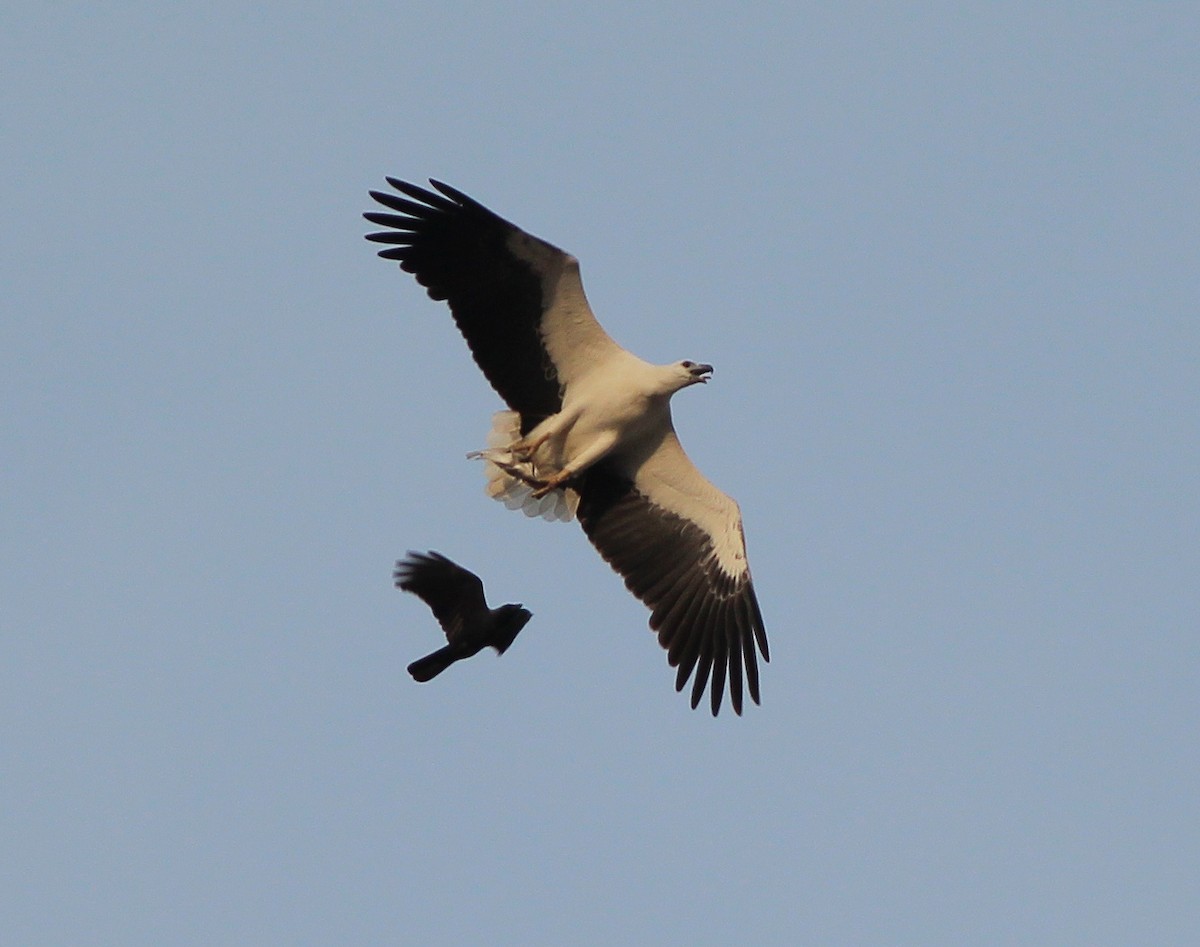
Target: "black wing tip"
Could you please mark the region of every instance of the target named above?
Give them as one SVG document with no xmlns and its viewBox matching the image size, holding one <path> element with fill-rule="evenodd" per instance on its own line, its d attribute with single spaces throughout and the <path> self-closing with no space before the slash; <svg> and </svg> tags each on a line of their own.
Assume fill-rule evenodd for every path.
<svg viewBox="0 0 1200 947">
<path fill-rule="evenodd" d="M 394 189 L 411 197 L 424 201 L 428 198 L 438 199 L 438 195 L 421 186 L 396 177 L 385 175 L 385 181 Z"/>
<path fill-rule="evenodd" d="M 396 229 L 406 229 L 411 231 L 414 226 L 412 219 L 397 213 L 391 213 L 372 210 L 363 212 L 362 216 L 367 220 L 378 225 Z"/>
<path fill-rule="evenodd" d="M 403 558 L 396 560 L 393 572 L 393 578 L 397 587 L 408 592 L 409 588 L 404 584 L 411 581 L 416 571 L 433 564 L 445 564 L 454 565 L 451 560 L 433 550 L 424 553 L 412 550 L 408 550 Z"/>
<path fill-rule="evenodd" d="M 388 191 L 369 189 L 368 194 L 376 203 L 405 216 L 401 218 L 394 217 L 384 225 L 396 227 L 425 221 L 447 212 L 460 212 L 464 206 L 464 201 L 475 204 L 463 195 L 461 200 L 457 198 L 452 199 L 417 185 L 392 177 L 385 177 L 386 182 L 404 197 Z M 442 184 L 439 189 L 456 194 L 461 193 Z M 372 212 L 364 212 L 363 216 L 370 220 Z"/>
<path fill-rule="evenodd" d="M 419 562 L 430 561 L 437 561 L 447 563 L 451 561 L 445 556 L 435 550 L 428 550 L 424 552 L 413 550 L 407 550 L 403 559 L 397 561 L 398 563 L 403 562 L 415 561 Z"/>
<path fill-rule="evenodd" d="M 393 176 L 385 176 L 385 180 L 393 189 L 430 207 L 443 210 L 453 209 L 477 205 L 475 201 L 459 190 L 439 180 L 432 178 L 427 179 L 434 190 Z M 392 197 L 382 192 L 371 191 L 371 196 L 380 201 L 380 193 L 386 198 Z M 381 203 L 388 203 L 384 199 Z"/>
<path fill-rule="evenodd" d="M 436 179 L 430 178 L 429 183 L 446 197 L 458 204 L 465 207 L 478 206 L 476 201 L 471 198 L 463 192 L 443 182 Z"/>
<path fill-rule="evenodd" d="M 374 243 L 379 243 L 397 246 L 406 250 L 410 247 L 413 241 L 413 237 L 410 233 L 403 231 L 378 231 L 364 234 L 364 239 Z"/>
<path fill-rule="evenodd" d="M 770 659 L 765 652 L 765 634 L 760 623 L 755 622 L 748 627 L 739 624 L 732 642 L 726 639 L 722 648 L 713 640 L 705 641 L 693 638 L 690 646 L 667 648 L 668 665 L 676 670 L 675 691 L 680 694 L 687 684 L 691 682 L 690 707 L 696 710 L 708 689 L 712 716 L 718 717 L 726 690 L 729 695 L 729 704 L 736 716 L 743 716 L 746 695 L 754 705 L 761 706 L 760 682 L 756 664 L 755 643 L 762 645 L 764 663 Z"/>
<path fill-rule="evenodd" d="M 675 684 L 675 692 L 680 694 L 691 679 L 693 685 L 689 700 L 691 710 L 697 710 L 707 688 L 710 692 L 710 706 L 712 717 L 718 717 L 726 687 L 725 681 L 718 684 L 714 677 L 711 688 L 708 687 L 710 672 L 702 672 L 697 668 L 694 681 L 691 672 L 687 674 L 677 674 Z M 735 715 L 743 716 L 744 701 L 730 682 L 730 705 Z M 757 706 L 761 706 L 759 688 L 756 683 L 749 693 L 750 700 Z"/>
<path fill-rule="evenodd" d="M 412 564 L 406 561 L 397 561 L 393 571 L 393 580 L 395 587 L 403 591 L 411 591 L 411 586 L 413 575 L 413 568 Z"/>
</svg>

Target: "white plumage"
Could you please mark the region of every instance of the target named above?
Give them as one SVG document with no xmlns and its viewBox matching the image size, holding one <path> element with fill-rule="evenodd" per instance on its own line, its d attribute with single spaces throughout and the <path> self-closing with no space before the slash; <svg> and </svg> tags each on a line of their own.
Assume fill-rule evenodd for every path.
<svg viewBox="0 0 1200 947">
<path fill-rule="evenodd" d="M 574 517 L 579 501 L 578 492 L 568 487 L 556 488 L 541 496 L 535 496 L 536 471 L 530 461 L 517 457 L 511 448 L 520 441 L 520 416 L 516 411 L 507 410 L 494 413 L 492 429 L 488 433 L 485 450 L 468 453 L 468 458 L 490 461 L 485 465 L 486 494 L 504 503 L 508 509 L 521 509 L 529 517 L 541 517 L 549 521 L 569 521 Z M 509 471 L 520 471 L 525 477 L 518 476 Z"/>
<path fill-rule="evenodd" d="M 661 366 L 648 363 L 617 345 L 594 318 L 583 291 L 577 259 L 514 226 L 455 189 L 434 180 L 437 193 L 389 177 L 389 184 L 407 197 L 372 191 L 372 197 L 395 213 L 367 212 L 367 219 L 388 229 L 367 238 L 390 246 L 378 255 L 398 262 L 437 300 L 446 300 L 480 368 L 511 410 L 495 414 L 486 449 L 473 455 L 486 461 L 489 495 L 530 515 L 565 521 L 575 515 L 602 556 L 624 577 L 627 587 L 652 609 L 650 622 L 676 671 L 679 691 L 696 670 L 690 702 L 696 707 L 711 677 L 711 712 L 717 714 L 727 681 L 734 711 L 741 714 L 743 679 L 753 700 L 759 703 L 758 654 L 769 661 L 767 641 L 748 566 L 739 507 L 700 473 L 683 451 L 672 425 L 669 399 L 680 389 L 708 381 L 712 366 L 686 361 Z"/>
</svg>

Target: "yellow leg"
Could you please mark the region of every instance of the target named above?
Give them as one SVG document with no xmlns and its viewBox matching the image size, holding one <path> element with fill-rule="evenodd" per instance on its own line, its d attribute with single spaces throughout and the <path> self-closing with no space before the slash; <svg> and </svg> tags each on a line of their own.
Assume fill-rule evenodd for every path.
<svg viewBox="0 0 1200 947">
<path fill-rule="evenodd" d="M 530 441 L 523 439 L 518 441 L 511 445 L 509 449 L 515 455 L 528 459 L 550 439 L 550 432 L 545 432 L 534 440 Z"/>
<path fill-rule="evenodd" d="M 539 499 L 556 489 L 562 486 L 573 476 L 573 472 L 568 469 L 563 469 L 545 480 L 542 485 L 533 490 L 532 498 Z"/>
</svg>

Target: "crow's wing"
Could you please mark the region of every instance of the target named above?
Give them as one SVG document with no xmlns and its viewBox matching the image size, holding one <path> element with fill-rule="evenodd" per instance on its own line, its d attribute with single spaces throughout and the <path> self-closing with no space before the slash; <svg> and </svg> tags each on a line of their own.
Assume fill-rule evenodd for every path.
<svg viewBox="0 0 1200 947">
<path fill-rule="evenodd" d="M 423 554 L 410 551 L 406 558 L 397 562 L 394 577 L 398 588 L 415 594 L 429 606 L 448 638 L 451 642 L 463 628 L 484 617 L 488 611 L 482 581 L 473 573 L 434 551 Z"/>
</svg>

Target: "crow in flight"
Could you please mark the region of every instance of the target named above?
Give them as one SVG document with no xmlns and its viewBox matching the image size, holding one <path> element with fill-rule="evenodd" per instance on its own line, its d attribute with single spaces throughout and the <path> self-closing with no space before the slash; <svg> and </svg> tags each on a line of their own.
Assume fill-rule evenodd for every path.
<svg viewBox="0 0 1200 947">
<path fill-rule="evenodd" d="M 489 645 L 503 654 L 533 614 L 519 604 L 506 604 L 491 610 L 486 603 L 482 581 L 476 575 L 436 552 L 426 554 L 409 552 L 407 558 L 397 562 L 394 577 L 398 588 L 415 594 L 430 607 L 446 635 L 449 644 L 407 666 L 409 672 L 418 683 L 431 680 L 456 661 L 473 656 Z"/>
</svg>

